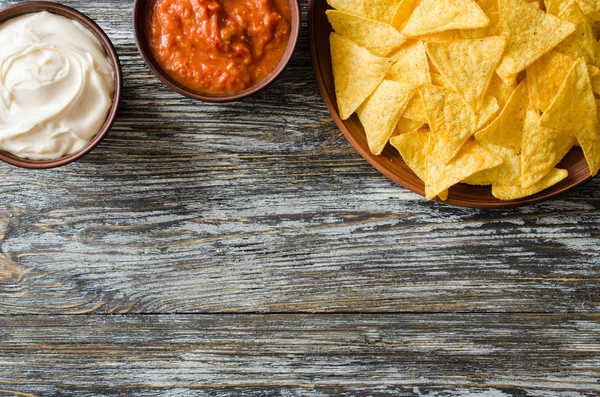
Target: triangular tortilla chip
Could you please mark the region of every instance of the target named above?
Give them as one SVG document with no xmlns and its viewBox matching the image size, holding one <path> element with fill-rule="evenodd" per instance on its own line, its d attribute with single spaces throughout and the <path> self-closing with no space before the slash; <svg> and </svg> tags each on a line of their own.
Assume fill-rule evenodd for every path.
<svg viewBox="0 0 600 397">
<path fill-rule="evenodd" d="M 524 189 L 528 189 L 541 180 L 555 167 L 570 150 L 575 142 L 575 138 L 563 133 L 542 127 L 539 123 L 540 115 L 534 110 L 528 109 L 524 125 L 521 155 L 521 173 L 520 184 Z"/>
<path fill-rule="evenodd" d="M 437 150 L 441 159 L 447 163 L 458 153 L 465 142 L 475 132 L 477 124 L 477 115 L 464 103 L 459 95 L 453 91 L 440 87 L 430 85 L 421 87 L 419 91 L 428 120 L 433 134 L 435 135 L 436 141 L 443 142 Z"/>
<path fill-rule="evenodd" d="M 590 78 L 593 92 L 597 94 L 600 94 L 600 68 L 597 67 L 592 65 L 587 65 L 588 71 Z"/>
<path fill-rule="evenodd" d="M 579 138 L 578 141 L 584 153 L 585 158 L 590 170 L 591 176 L 596 176 L 600 169 L 600 139 L 595 140 L 591 140 L 586 138 Z"/>
<path fill-rule="evenodd" d="M 440 32 L 453 29 L 469 29 L 487 27 L 491 22 L 474 0 L 421 0 L 414 10 L 411 16 L 405 25 L 402 31 L 407 37 L 411 37 Z"/>
<path fill-rule="evenodd" d="M 577 60 L 569 72 L 557 95 L 546 111 L 542 116 L 540 122 L 542 126 L 560 131 L 569 134 L 578 138 L 585 138 L 594 140 L 600 137 L 599 124 L 596 104 L 587 67 L 583 57 Z"/>
<path fill-rule="evenodd" d="M 398 30 L 401 31 L 404 26 L 409 19 L 420 0 L 401 0 L 398 4 L 392 19 L 391 25 Z"/>
<path fill-rule="evenodd" d="M 500 19 L 503 31 L 507 38 L 507 43 L 504 55 L 497 70 L 498 75 L 507 82 L 512 81 L 517 74 L 548 52 L 568 36 L 575 31 L 575 25 L 531 6 L 522 0 L 498 0 Z"/>
<path fill-rule="evenodd" d="M 498 3 L 497 0 L 476 0 L 477 4 L 490 20 L 490 22 L 487 27 L 462 31 L 464 38 L 473 39 L 501 35 L 502 31 L 499 19 Z"/>
<path fill-rule="evenodd" d="M 474 174 L 481 171 L 492 168 L 502 163 L 502 160 L 472 141 L 466 141 L 458 153 L 448 165 L 443 159 L 446 153 L 445 142 L 437 139 L 435 133 L 431 133 L 430 138 L 427 162 L 426 197 L 431 199 L 447 189 Z"/>
<path fill-rule="evenodd" d="M 431 84 L 431 80 L 427 55 L 423 42 L 408 40 L 394 55 L 395 62 L 392 65 L 386 77 L 388 79 L 407 84 L 413 85 L 417 87 L 427 84 Z"/>
<path fill-rule="evenodd" d="M 394 131 L 408 102 L 412 97 L 415 91 L 414 86 L 409 86 L 390 80 L 384 80 L 370 97 L 358 108 L 356 112 L 364 128 L 370 150 L 373 154 L 378 155 L 383 151 Z"/>
<path fill-rule="evenodd" d="M 475 141 L 482 147 L 501 159 L 502 163 L 494 167 L 477 173 L 463 180 L 464 183 L 475 185 L 483 186 L 502 183 L 507 184 L 520 184 L 521 162 L 520 156 L 505 148 L 482 141 Z"/>
<path fill-rule="evenodd" d="M 416 121 L 406 118 L 402 117 L 399 121 L 395 128 L 394 135 L 400 135 L 418 130 L 419 129 L 424 126 L 423 122 Z"/>
<path fill-rule="evenodd" d="M 488 89 L 488 94 L 496 98 L 499 106 L 502 110 L 504 108 L 513 92 L 517 86 L 516 84 L 509 85 L 503 80 L 495 73 L 494 73 L 490 82 L 490 85 Z"/>
<path fill-rule="evenodd" d="M 378 21 L 368 19 L 342 11 L 336 10 L 327 10 L 326 13 L 334 31 L 339 34 L 348 38 L 368 50 L 375 55 L 382 57 L 386 57 L 392 52 L 400 47 L 406 40 L 404 36 L 391 26 Z"/>
<path fill-rule="evenodd" d="M 338 106 L 340 117 L 344 120 L 350 117 L 355 111 L 383 80 L 391 65 L 388 59 L 375 56 L 349 39 L 332 32 L 330 37 L 332 64 Z"/>
<path fill-rule="evenodd" d="M 478 111 L 482 108 L 484 98 L 493 74 L 502 56 L 506 41 L 503 36 L 495 36 L 480 39 L 464 40 L 443 43 L 435 42 L 429 42 L 425 44 L 428 55 L 439 72 L 444 78 L 473 110 Z"/>
<path fill-rule="evenodd" d="M 569 56 L 555 51 L 551 51 L 532 64 L 526 69 L 530 100 L 534 108 L 543 112 L 546 111 L 555 97 L 568 74 L 570 69 L 573 67 L 575 60 Z"/>
<path fill-rule="evenodd" d="M 476 113 L 477 120 L 476 131 L 480 130 L 489 123 L 496 117 L 500 110 L 498 103 L 495 97 L 487 95 L 484 100 L 482 109 Z"/>
<path fill-rule="evenodd" d="M 575 32 L 569 36 L 563 41 L 556 46 L 556 51 L 569 55 L 575 59 L 584 56 L 587 63 L 598 66 L 600 63 L 600 46 L 595 38 L 591 27 L 588 23 L 587 19 L 581 10 L 577 2 L 570 0 L 557 16 L 560 18 L 576 24 L 576 28 Z"/>
<path fill-rule="evenodd" d="M 492 195 L 500 200 L 507 201 L 515 200 L 536 194 L 556 184 L 565 179 L 568 175 L 568 171 L 560 169 L 554 169 L 540 181 L 529 188 L 525 189 L 518 185 L 492 185 Z"/>
<path fill-rule="evenodd" d="M 332 7 L 339 10 L 355 14 L 361 16 L 366 16 L 364 8 L 364 0 L 327 0 L 327 3 Z"/>
<path fill-rule="evenodd" d="M 578 0 L 579 5 L 581 9 L 589 23 L 591 26 L 595 22 L 600 21 L 600 0 Z"/>
<path fill-rule="evenodd" d="M 516 153 L 520 152 L 523 125 L 529 101 L 526 80 L 523 80 L 513 92 L 508 102 L 497 118 L 491 124 L 475 134 L 477 139 L 507 148 Z"/>
<path fill-rule="evenodd" d="M 390 144 L 396 148 L 400 153 L 403 159 L 410 169 L 426 184 L 427 164 L 430 130 L 424 129 L 393 137 L 390 141 Z M 448 189 L 439 193 L 438 197 L 443 201 L 447 200 L 448 194 Z"/>
<path fill-rule="evenodd" d="M 365 16 L 368 18 L 380 21 L 389 24 L 391 23 L 400 0 L 363 0 L 363 5 L 365 12 Z"/>
</svg>

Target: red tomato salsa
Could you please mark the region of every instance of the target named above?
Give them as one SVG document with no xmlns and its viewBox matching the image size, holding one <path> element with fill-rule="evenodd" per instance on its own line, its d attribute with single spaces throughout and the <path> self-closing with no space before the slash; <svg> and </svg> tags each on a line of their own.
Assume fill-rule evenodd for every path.
<svg viewBox="0 0 600 397">
<path fill-rule="evenodd" d="M 227 94 L 241 91 L 257 83 L 265 77 L 277 66 L 285 51 L 289 39 L 291 18 L 288 0 L 157 0 L 154 6 L 149 28 L 150 49 L 155 59 L 170 76 L 182 85 L 199 92 L 210 94 Z"/>
</svg>

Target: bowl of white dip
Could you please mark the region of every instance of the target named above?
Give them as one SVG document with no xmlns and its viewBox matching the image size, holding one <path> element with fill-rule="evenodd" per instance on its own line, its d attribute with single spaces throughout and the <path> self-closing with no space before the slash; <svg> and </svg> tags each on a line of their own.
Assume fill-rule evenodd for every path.
<svg viewBox="0 0 600 397">
<path fill-rule="evenodd" d="M 0 160 L 22 168 L 43 169 L 58 167 L 80 159 L 96 147 L 110 129 L 114 121 L 121 96 L 122 82 L 122 72 L 117 54 L 110 40 L 101 28 L 87 16 L 67 6 L 48 2 L 29 2 L 10 7 L 0 11 L 0 105 Z"/>
</svg>

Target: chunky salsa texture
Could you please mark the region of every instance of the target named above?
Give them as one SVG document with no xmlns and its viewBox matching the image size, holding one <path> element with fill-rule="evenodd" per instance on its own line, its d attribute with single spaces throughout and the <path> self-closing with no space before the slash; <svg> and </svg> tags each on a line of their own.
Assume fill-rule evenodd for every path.
<svg viewBox="0 0 600 397">
<path fill-rule="evenodd" d="M 154 5 L 149 28 L 150 47 L 155 59 L 170 76 L 182 85 L 199 92 L 210 94 L 228 94 L 241 91 L 257 83 L 269 74 L 278 64 L 284 53 L 289 39 L 291 18 L 288 0 L 157 0 Z"/>
</svg>

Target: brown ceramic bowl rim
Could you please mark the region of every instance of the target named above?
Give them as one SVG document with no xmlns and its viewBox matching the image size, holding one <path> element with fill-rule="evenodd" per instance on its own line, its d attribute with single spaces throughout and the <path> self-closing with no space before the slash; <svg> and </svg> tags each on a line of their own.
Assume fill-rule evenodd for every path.
<svg viewBox="0 0 600 397">
<path fill-rule="evenodd" d="M 286 49 L 282 57 L 276 67 L 264 78 L 254 85 L 244 90 L 230 94 L 214 95 L 199 92 L 192 90 L 177 82 L 168 75 L 156 61 L 152 55 L 148 47 L 147 32 L 146 8 L 157 0 L 134 0 L 133 26 L 136 43 L 141 56 L 152 72 L 159 80 L 169 88 L 174 91 L 189 98 L 201 101 L 220 103 L 236 101 L 254 94 L 266 87 L 276 79 L 286 67 L 291 59 L 297 46 L 301 29 L 301 14 L 299 5 L 297 0 L 287 0 L 290 6 L 291 22 L 291 31 Z"/>
<path fill-rule="evenodd" d="M 333 119 L 348 141 L 360 155 L 382 174 L 394 182 L 415 193 L 424 196 L 424 191 L 423 187 L 394 173 L 378 160 L 368 149 L 361 146 L 339 115 L 335 98 L 331 97 L 324 78 L 324 71 L 319 63 L 319 54 L 317 48 L 316 40 L 329 40 L 329 32 L 325 36 L 322 31 L 318 38 L 315 23 L 315 8 L 317 3 L 324 0 L 309 0 L 308 7 L 308 38 L 313 67 L 319 90 Z M 591 180 L 592 176 L 590 175 L 584 178 L 570 181 L 566 180 L 548 189 L 534 195 L 511 201 L 502 201 L 495 199 L 491 201 L 463 200 L 452 198 L 452 189 L 449 197 L 446 201 L 434 200 L 445 204 L 459 207 L 483 209 L 501 209 L 519 207 L 535 204 L 557 196 L 566 192 Z"/>
<path fill-rule="evenodd" d="M 0 160 L 12 165 L 29 169 L 48 169 L 62 166 L 80 159 L 93 150 L 103 139 L 114 123 L 121 97 L 123 82 L 122 71 L 117 53 L 112 43 L 106 34 L 93 20 L 82 13 L 68 6 L 45 1 L 32 1 L 11 6 L 0 10 L 0 25 L 13 18 L 28 14 L 44 11 L 63 16 L 81 23 L 87 29 L 100 41 L 113 66 L 115 85 L 112 104 L 106 120 L 100 131 L 81 149 L 71 154 L 53 160 L 34 160 L 20 157 L 6 151 L 0 150 Z"/>
</svg>

